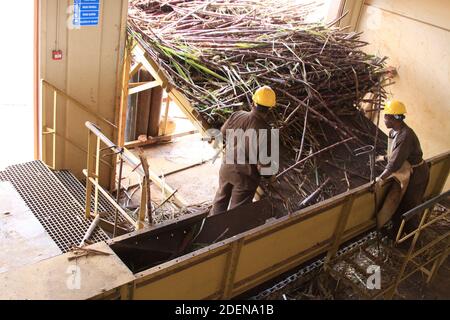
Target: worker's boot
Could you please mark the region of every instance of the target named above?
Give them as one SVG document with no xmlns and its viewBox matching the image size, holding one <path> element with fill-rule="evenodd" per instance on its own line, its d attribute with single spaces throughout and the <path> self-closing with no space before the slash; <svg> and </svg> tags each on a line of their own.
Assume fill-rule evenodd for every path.
<svg viewBox="0 0 450 320">
<path fill-rule="evenodd" d="M 395 241 L 397 232 L 393 226 L 393 223 L 390 221 L 384 225 L 379 231 L 381 235 L 381 238 L 387 238 L 391 241 Z"/>
</svg>

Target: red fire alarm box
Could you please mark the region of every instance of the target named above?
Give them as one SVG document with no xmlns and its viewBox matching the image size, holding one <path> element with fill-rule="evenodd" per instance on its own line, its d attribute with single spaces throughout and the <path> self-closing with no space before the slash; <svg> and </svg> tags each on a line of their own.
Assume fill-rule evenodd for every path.
<svg viewBox="0 0 450 320">
<path fill-rule="evenodd" d="M 53 50 L 52 52 L 52 56 L 53 60 L 60 61 L 58 60 L 62 60 L 63 56 L 62 50 Z"/>
</svg>

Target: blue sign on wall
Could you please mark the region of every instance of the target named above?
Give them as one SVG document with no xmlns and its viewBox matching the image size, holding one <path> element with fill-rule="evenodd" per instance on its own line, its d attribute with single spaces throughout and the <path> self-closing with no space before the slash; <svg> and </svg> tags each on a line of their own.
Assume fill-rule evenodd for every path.
<svg viewBox="0 0 450 320">
<path fill-rule="evenodd" d="M 99 22 L 100 0 L 74 0 L 74 13 L 73 22 L 74 26 L 97 26 Z"/>
</svg>

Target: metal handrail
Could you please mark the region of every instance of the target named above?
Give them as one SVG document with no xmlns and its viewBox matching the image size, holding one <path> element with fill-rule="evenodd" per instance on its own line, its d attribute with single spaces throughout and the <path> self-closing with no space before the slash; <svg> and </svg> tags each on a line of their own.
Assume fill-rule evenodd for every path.
<svg viewBox="0 0 450 320">
<path fill-rule="evenodd" d="M 136 168 L 135 170 L 141 177 L 145 175 L 144 171 L 139 162 L 137 162 L 135 158 L 130 156 L 126 149 L 118 146 L 112 142 L 109 138 L 105 136 L 99 127 L 95 124 L 91 122 L 87 121 L 84 125 L 93 133 L 109 148 L 116 154 L 120 155 L 123 159 L 123 160 L 134 168 Z"/>
<path fill-rule="evenodd" d="M 117 146 L 107 137 L 103 133 L 97 125 L 88 121 L 85 124 L 89 131 L 88 148 L 87 165 L 87 169 L 82 171 L 86 178 L 86 199 L 85 210 L 86 218 L 89 219 L 91 215 L 91 200 L 93 185 L 95 188 L 94 213 L 95 217 L 99 215 L 98 210 L 99 192 L 105 195 L 107 200 L 115 207 L 115 219 L 113 237 L 115 237 L 118 224 L 118 213 L 120 212 L 131 224 L 135 225 L 136 229 L 143 229 L 146 214 L 150 212 L 146 205 L 141 206 L 138 221 L 134 221 L 119 205 L 122 169 L 125 162 L 132 166 L 140 175 L 145 177 L 144 171 L 140 164 L 132 156 L 128 155 L 125 148 Z M 117 187 L 117 197 L 114 199 L 107 195 L 106 191 L 100 186 L 99 179 L 100 172 L 99 163 L 101 149 L 99 144 L 102 143 L 119 157 L 120 161 L 120 172 Z M 142 194 L 146 193 L 149 187 L 147 183 L 142 189 Z M 96 162 L 94 167 L 94 159 Z"/>
<path fill-rule="evenodd" d="M 65 92 L 47 81 L 43 79 L 41 81 L 43 85 L 47 86 L 49 87 L 62 96 L 68 99 L 72 102 L 76 104 L 78 107 L 86 112 L 90 115 L 94 117 L 103 122 L 109 126 L 117 130 L 117 126 L 108 120 L 100 116 L 89 109 L 89 108 L 79 101 Z"/>
<path fill-rule="evenodd" d="M 153 223 L 150 201 L 150 180 L 151 180 L 172 194 L 169 199 L 173 200 L 176 205 L 181 208 L 185 206 L 182 200 L 177 198 L 173 189 L 168 186 L 154 173 L 148 170 L 148 166 L 142 159 L 138 159 L 128 150 L 124 147 L 121 147 L 112 142 L 102 131 L 97 125 L 88 121 L 85 124 L 89 131 L 88 144 L 87 169 L 82 171 L 86 178 L 86 198 L 85 215 L 88 220 L 91 215 L 91 197 L 94 185 L 95 188 L 94 215 L 98 215 L 98 208 L 99 192 L 106 195 L 106 191 L 100 186 L 99 179 L 100 173 L 99 162 L 101 149 L 99 144 L 102 143 L 115 154 L 120 158 L 119 177 L 117 187 L 117 198 L 114 200 L 111 196 L 106 196 L 107 199 L 115 208 L 115 216 L 114 237 L 117 227 L 117 214 L 120 212 L 130 222 L 135 225 L 137 229 L 142 229 L 145 224 L 145 218 L 148 214 L 150 224 Z M 141 204 L 137 221 L 135 221 L 120 207 L 119 202 L 121 186 L 121 176 L 124 163 L 126 163 L 132 167 L 134 172 L 140 175 L 142 179 Z"/>
<path fill-rule="evenodd" d="M 426 209 L 431 207 L 440 201 L 450 196 L 450 190 L 447 190 L 447 191 L 429 200 L 414 208 L 403 214 L 402 215 L 402 219 L 406 221 L 410 220 L 410 219 L 424 211 Z"/>
<path fill-rule="evenodd" d="M 56 170 L 57 155 L 56 150 L 57 136 L 83 152 L 88 153 L 82 147 L 64 135 L 59 133 L 57 128 L 58 96 L 59 95 L 67 99 L 76 105 L 76 106 L 95 118 L 113 128 L 114 129 L 118 129 L 115 125 L 106 119 L 96 114 L 83 104 L 62 90 L 43 79 L 41 79 L 41 93 L 42 105 L 45 95 L 43 91 L 47 87 L 53 91 L 53 115 L 52 120 L 53 124 L 51 128 L 48 124 L 44 125 L 45 119 L 46 107 L 42 107 L 42 127 L 43 159 L 46 164 L 53 169 Z M 46 137 L 48 135 L 52 136 L 52 165 L 51 167 L 47 158 Z M 101 161 L 105 166 L 111 167 L 110 164 L 102 159 Z"/>
</svg>

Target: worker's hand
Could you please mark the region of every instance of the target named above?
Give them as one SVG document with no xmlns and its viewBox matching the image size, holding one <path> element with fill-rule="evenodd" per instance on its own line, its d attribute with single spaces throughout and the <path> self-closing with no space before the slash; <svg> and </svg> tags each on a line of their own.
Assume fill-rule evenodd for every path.
<svg viewBox="0 0 450 320">
<path fill-rule="evenodd" d="M 276 176 L 274 175 L 270 176 L 263 176 L 263 179 L 265 183 L 269 185 L 274 184 L 277 180 Z"/>
<path fill-rule="evenodd" d="M 379 176 L 375 178 L 375 184 L 379 187 L 380 187 L 387 181 L 384 179 L 382 179 L 382 176 Z"/>
<path fill-rule="evenodd" d="M 210 136 L 208 137 L 202 137 L 202 138 L 201 140 L 209 143 L 210 145 L 215 139 L 215 137 L 214 136 Z"/>
<path fill-rule="evenodd" d="M 386 156 L 380 155 L 375 158 L 375 162 L 382 162 L 386 160 L 385 157 Z"/>
</svg>

